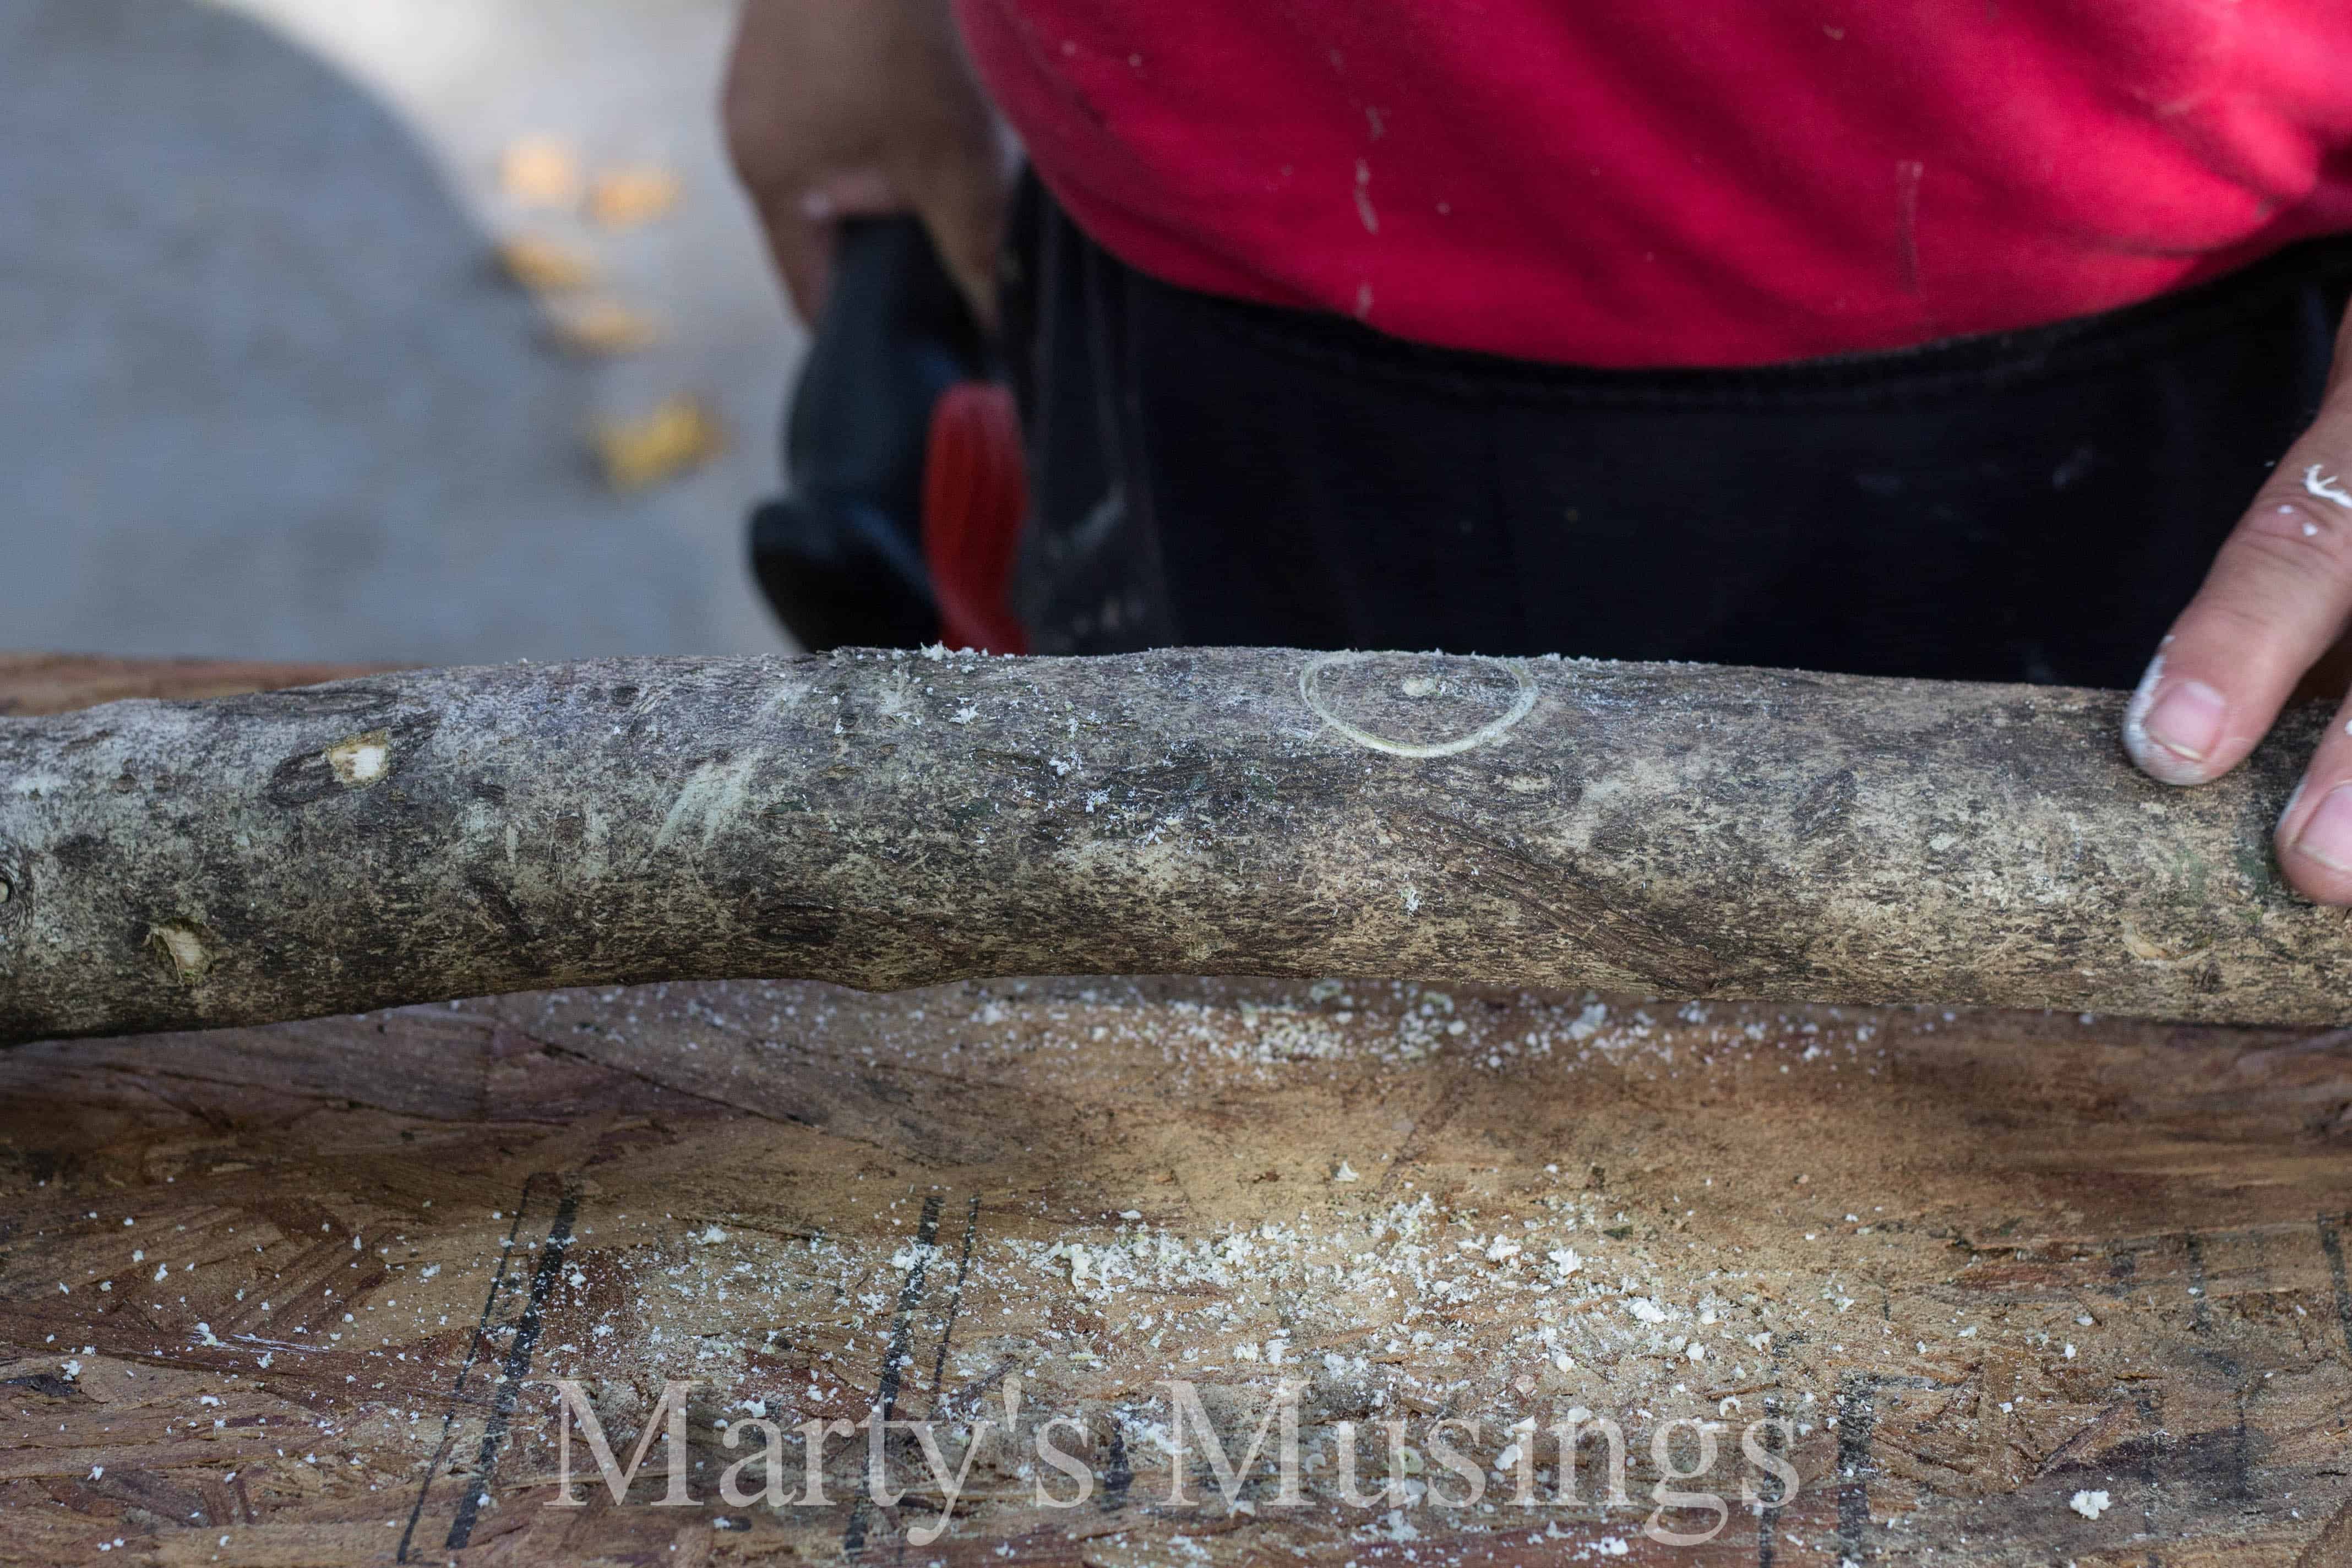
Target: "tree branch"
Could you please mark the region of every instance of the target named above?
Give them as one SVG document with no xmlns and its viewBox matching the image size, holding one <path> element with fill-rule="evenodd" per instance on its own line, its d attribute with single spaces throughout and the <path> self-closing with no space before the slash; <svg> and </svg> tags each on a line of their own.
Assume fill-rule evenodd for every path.
<svg viewBox="0 0 2352 1568">
<path fill-rule="evenodd" d="M 884 989 L 984 974 L 1173 973 L 1372 976 L 1812 1001 L 2019 1005 L 2236 1022 L 2332 1022 L 2352 1015 L 2352 949 L 2341 912 L 2304 903 L 2274 872 L 2268 832 L 2324 714 L 2305 710 L 2229 779 L 2187 793 L 2146 781 L 2118 751 L 2119 694 L 1692 667 L 1241 649 L 1066 660 L 856 652 L 801 660 L 644 659 L 405 673 L 200 702 L 131 701 L 0 727 L 0 1040 L 247 1024 L 527 988 L 703 977 L 807 977 Z"/>
</svg>

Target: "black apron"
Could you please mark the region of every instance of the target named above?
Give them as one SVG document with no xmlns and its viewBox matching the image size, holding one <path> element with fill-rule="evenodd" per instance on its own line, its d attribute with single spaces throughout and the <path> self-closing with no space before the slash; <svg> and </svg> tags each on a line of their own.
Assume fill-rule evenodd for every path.
<svg viewBox="0 0 2352 1568">
<path fill-rule="evenodd" d="M 1107 652 L 1164 645 L 1272 645 L 1691 660 L 1892 675 L 2130 687 L 2266 473 L 2316 414 L 2352 271 L 2352 237 L 2305 243 L 2220 280 L 2111 313 L 1910 350 L 1753 369 L 1633 371 L 1557 366 L 1406 343 L 1345 319 L 1213 298 L 1146 278 L 1088 240 L 1031 180 L 1019 201 L 1007 267 L 1006 328 L 1030 456 L 1032 507 L 1014 595 L 1037 652 Z"/>
</svg>

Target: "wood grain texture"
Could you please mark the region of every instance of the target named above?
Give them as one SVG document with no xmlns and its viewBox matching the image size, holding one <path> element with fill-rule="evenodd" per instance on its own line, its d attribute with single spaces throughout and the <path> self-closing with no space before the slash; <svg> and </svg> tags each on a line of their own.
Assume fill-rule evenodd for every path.
<svg viewBox="0 0 2352 1568">
<path fill-rule="evenodd" d="M 166 1039 L 43 1043 L 0 1058 L 0 1563 L 389 1563 L 541 1565 L 843 1561 L 981 1565 L 1475 1564 L 1667 1563 L 2329 1563 L 2352 1493 L 2344 1243 L 2352 1053 L 2345 1038 L 2015 1015 L 1718 1006 L 1680 1015 L 1632 999 L 1228 981 L 967 983 L 881 997 L 804 983 L 726 983 L 555 994 Z M 951 1455 L 1017 1378 L 1029 1420 L 1072 1415 L 1097 1490 L 1080 1510 L 1040 1509 L 1015 1468 L 984 1448 L 951 1529 L 926 1546 L 937 1489 L 856 1509 L 860 1447 L 834 1445 L 827 1508 L 730 1506 L 717 1495 L 730 1425 L 759 1408 L 786 1425 L 785 1491 L 800 1490 L 800 1421 L 862 1418 L 890 1386 L 901 1417 L 935 1417 Z M 1354 1509 L 1331 1489 L 1337 1422 L 1475 1420 L 1455 1441 L 1492 1468 L 1523 1419 L 1548 1426 L 1579 1406 L 1620 1421 L 1629 1439 L 1628 1503 L 1517 1509 L 1490 1468 L 1497 1508 Z M 1661 1477 L 1649 1445 L 1670 1419 L 1727 1423 L 1718 1485 L 1737 1495 L 1742 1425 L 1784 1412 L 1799 1495 L 1767 1521 L 1739 1507 L 1705 1548 L 1666 1548 L 1641 1533 Z M 580 1511 L 552 1510 L 557 1428 L 550 1389 L 500 1379 L 582 1378 L 625 1455 L 668 1378 L 697 1378 L 688 1428 L 694 1509 L 660 1510 L 660 1475 Z M 1286 1510 L 1263 1467 L 1232 1514 L 1197 1466 L 1186 1505 L 1171 1504 L 1166 1378 L 1192 1380 L 1236 1456 L 1278 1380 L 1300 1382 L 1307 1505 Z M 903 1443 L 891 1458 L 901 1485 L 923 1473 Z M 2087 1520 L 2069 1500 L 2099 1490 L 2111 1506 Z"/>
<path fill-rule="evenodd" d="M 2153 784 L 2121 757 L 2116 694 L 1703 668 L 1237 649 L 1075 661 L 859 652 L 801 660 L 646 660 L 407 673 L 202 703 L 130 702 L 0 725 L 0 1040 L 252 1023 L 553 985 L 739 976 L 819 978 L 869 988 L 1041 973 L 1346 974 L 1833 1002 L 2037 1005 L 2206 1021 L 2329 1022 L 2352 1010 L 2352 947 L 2341 912 L 2305 903 L 2276 876 L 2267 836 L 2321 716 L 2301 711 L 2242 769 L 2195 792 Z"/>
</svg>

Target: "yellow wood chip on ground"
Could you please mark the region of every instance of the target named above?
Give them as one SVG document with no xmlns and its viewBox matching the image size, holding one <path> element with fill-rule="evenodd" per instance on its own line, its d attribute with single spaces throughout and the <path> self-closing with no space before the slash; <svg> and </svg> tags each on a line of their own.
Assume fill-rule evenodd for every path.
<svg viewBox="0 0 2352 1568">
<path fill-rule="evenodd" d="M 500 187 L 508 196 L 529 205 L 561 207 L 578 202 L 583 185 L 581 160 L 571 144 L 560 138 L 542 133 L 520 137 L 506 148 L 500 162 Z"/>
<path fill-rule="evenodd" d="M 595 446 L 609 482 L 617 489 L 629 490 L 644 488 L 683 473 L 709 460 L 723 448 L 723 436 L 712 414 L 699 399 L 687 394 L 672 396 L 642 418 L 608 422 L 596 430 Z"/>
<path fill-rule="evenodd" d="M 584 288 L 593 282 L 599 273 L 594 258 L 583 249 L 544 236 L 516 236 L 499 243 L 497 253 L 501 264 L 517 283 L 534 292 L 558 292 Z"/>
<path fill-rule="evenodd" d="M 664 333 L 654 319 L 608 296 L 596 296 L 554 308 L 549 317 L 549 331 L 558 344 L 572 352 L 586 354 L 611 355 L 638 353 L 660 342 Z"/>
<path fill-rule="evenodd" d="M 606 169 L 596 175 L 588 196 L 588 213 L 594 221 L 607 227 L 627 227 L 661 218 L 673 209 L 680 197 L 680 182 L 673 173 L 657 165 L 642 164 Z"/>
</svg>

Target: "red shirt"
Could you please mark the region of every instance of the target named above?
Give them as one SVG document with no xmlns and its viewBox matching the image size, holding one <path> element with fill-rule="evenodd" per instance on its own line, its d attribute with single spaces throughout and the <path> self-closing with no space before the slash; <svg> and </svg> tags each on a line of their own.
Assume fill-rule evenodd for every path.
<svg viewBox="0 0 2352 1568">
<path fill-rule="evenodd" d="M 974 60 L 1045 181 L 1087 233 L 1142 271 L 1197 289 L 1304 309 L 1348 312 L 1405 339 L 1542 360 L 1619 366 L 1747 364 L 1892 347 L 2052 321 L 2130 303 L 2231 269 L 2302 236 L 2352 229 L 2352 0 L 956 0 Z"/>
</svg>

